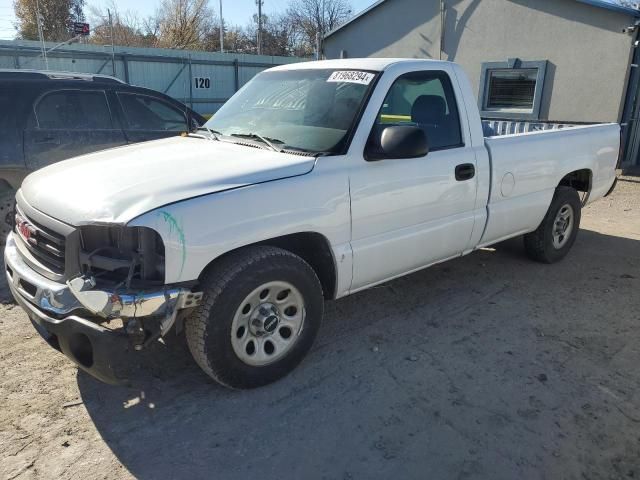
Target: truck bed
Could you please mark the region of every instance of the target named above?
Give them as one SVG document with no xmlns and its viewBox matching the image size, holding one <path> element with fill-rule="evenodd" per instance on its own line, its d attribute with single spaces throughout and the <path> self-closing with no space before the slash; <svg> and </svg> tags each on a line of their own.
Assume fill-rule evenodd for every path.
<svg viewBox="0 0 640 480">
<path fill-rule="evenodd" d="M 587 171 L 591 178 L 590 194 L 585 199 L 585 204 L 604 196 L 613 183 L 615 176 L 615 166 L 619 155 L 620 127 L 616 124 L 600 124 L 527 132 L 485 138 L 485 144 L 489 154 L 491 177 L 491 184 L 488 203 L 488 223 L 481 241 L 484 246 L 511 236 L 531 231 L 531 225 L 538 225 L 547 211 L 556 187 L 568 172 Z"/>
</svg>

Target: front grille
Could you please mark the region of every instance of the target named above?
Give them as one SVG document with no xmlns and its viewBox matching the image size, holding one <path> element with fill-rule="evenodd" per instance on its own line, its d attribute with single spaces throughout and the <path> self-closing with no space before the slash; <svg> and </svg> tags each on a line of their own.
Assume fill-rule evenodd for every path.
<svg viewBox="0 0 640 480">
<path fill-rule="evenodd" d="M 60 275 L 64 274 L 65 268 L 65 237 L 54 231 L 35 222 L 18 209 L 16 209 L 16 217 L 15 228 L 16 234 L 20 237 L 27 249 L 40 263 L 53 272 Z"/>
</svg>

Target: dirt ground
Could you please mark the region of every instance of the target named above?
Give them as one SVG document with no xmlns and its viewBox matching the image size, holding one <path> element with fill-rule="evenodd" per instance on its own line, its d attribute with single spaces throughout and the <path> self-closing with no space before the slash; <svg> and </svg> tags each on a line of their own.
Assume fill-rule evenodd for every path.
<svg viewBox="0 0 640 480">
<path fill-rule="evenodd" d="M 550 266 L 533 263 L 525 258 L 519 238 L 338 301 L 328 303 L 325 322 L 312 353 L 293 374 L 276 384 L 253 391 L 228 391 L 208 380 L 191 359 L 181 336 L 141 354 L 140 379 L 133 388 L 107 386 L 76 369 L 68 360 L 43 342 L 1 284 L 0 327 L 0 477 L 6 479 L 53 478 L 114 479 L 136 477 L 144 479 L 183 478 L 234 479 L 603 479 L 640 478 L 640 177 L 623 177 L 613 195 L 585 209 L 582 230 L 571 253 L 562 263 Z"/>
</svg>

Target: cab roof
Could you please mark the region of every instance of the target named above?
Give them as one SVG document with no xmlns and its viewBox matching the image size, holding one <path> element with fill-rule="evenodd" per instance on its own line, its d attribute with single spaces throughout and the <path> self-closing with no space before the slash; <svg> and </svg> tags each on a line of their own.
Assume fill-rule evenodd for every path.
<svg viewBox="0 0 640 480">
<path fill-rule="evenodd" d="M 384 71 L 392 65 L 400 63 L 411 63 L 416 65 L 423 64 L 427 64 L 433 67 L 439 65 L 450 65 L 451 62 L 436 60 L 405 58 L 350 58 L 348 59 L 341 59 L 325 60 L 287 64 L 271 68 L 269 71 L 303 70 L 306 69 L 349 69 L 379 71 Z"/>
</svg>

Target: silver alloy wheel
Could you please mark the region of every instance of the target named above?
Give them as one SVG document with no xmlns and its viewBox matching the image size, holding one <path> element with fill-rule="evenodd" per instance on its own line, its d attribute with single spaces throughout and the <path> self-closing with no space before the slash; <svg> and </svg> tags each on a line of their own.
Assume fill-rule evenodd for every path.
<svg viewBox="0 0 640 480">
<path fill-rule="evenodd" d="M 305 307 L 303 298 L 299 291 L 290 283 L 282 281 L 272 281 L 264 284 L 252 291 L 241 303 L 237 310 L 233 319 L 231 331 L 231 341 L 235 354 L 245 363 L 252 366 L 263 366 L 274 362 L 282 358 L 295 345 L 303 328 L 305 316 Z"/>
<path fill-rule="evenodd" d="M 559 210 L 554 221 L 552 234 L 553 238 L 553 247 L 560 250 L 568 241 L 571 235 L 574 225 L 574 211 L 571 205 L 565 203 Z"/>
</svg>

